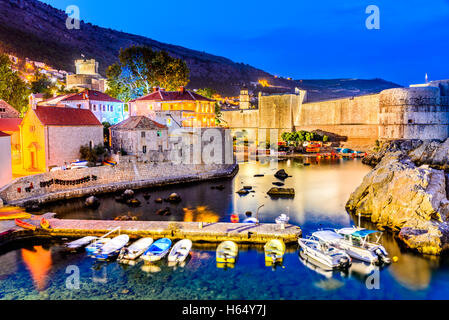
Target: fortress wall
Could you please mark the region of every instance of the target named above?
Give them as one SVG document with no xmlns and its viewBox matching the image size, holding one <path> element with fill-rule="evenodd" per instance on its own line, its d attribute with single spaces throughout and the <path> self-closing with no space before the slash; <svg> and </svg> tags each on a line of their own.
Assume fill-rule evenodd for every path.
<svg viewBox="0 0 449 320">
<path fill-rule="evenodd" d="M 302 104 L 299 113 L 296 115 L 294 124 L 296 130 L 303 130 L 312 131 L 317 129 L 336 134 L 345 137 L 349 140 L 357 139 L 369 143 L 374 142 L 378 137 L 379 94 L 375 94 L 356 97 Z"/>
<path fill-rule="evenodd" d="M 259 126 L 259 110 L 258 109 L 254 110 L 244 110 L 226 111 L 222 111 L 222 118 L 227 125 L 232 129 L 246 129 L 250 128 L 257 129 Z"/>
<path fill-rule="evenodd" d="M 440 89 L 435 87 L 414 87 L 410 88 L 400 88 L 385 90 L 380 93 L 379 138 L 384 140 L 393 139 L 438 139 L 443 140 L 448 138 L 449 118 L 449 107 L 447 103 L 443 103 L 440 94 Z"/>
</svg>

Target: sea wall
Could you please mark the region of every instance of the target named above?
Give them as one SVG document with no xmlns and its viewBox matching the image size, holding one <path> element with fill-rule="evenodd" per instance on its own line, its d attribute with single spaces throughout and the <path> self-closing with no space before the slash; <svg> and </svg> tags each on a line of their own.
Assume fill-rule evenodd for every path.
<svg viewBox="0 0 449 320">
<path fill-rule="evenodd" d="M 19 205 L 29 202 L 41 203 L 64 199 L 82 197 L 86 195 L 111 192 L 131 188 L 135 189 L 172 184 L 232 177 L 238 170 L 238 165 L 200 164 L 196 165 L 176 164 L 171 162 L 161 163 L 145 163 L 127 160 L 114 167 L 106 166 L 82 169 L 48 172 L 40 174 L 18 178 L 0 189 L 0 198 L 8 204 Z"/>
</svg>

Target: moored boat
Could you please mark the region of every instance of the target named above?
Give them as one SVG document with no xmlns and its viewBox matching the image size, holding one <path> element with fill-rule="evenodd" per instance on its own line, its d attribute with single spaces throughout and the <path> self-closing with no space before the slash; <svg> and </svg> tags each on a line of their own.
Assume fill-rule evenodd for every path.
<svg viewBox="0 0 449 320">
<path fill-rule="evenodd" d="M 266 243 L 264 247 L 265 257 L 265 261 L 273 264 L 278 263 L 282 263 L 284 254 L 286 249 L 286 247 L 283 241 L 278 239 L 272 239 Z"/>
<path fill-rule="evenodd" d="M 219 263 L 229 263 L 234 264 L 236 260 L 238 253 L 238 247 L 236 243 L 232 241 L 225 241 L 221 243 L 220 243 L 216 251 L 216 261 Z"/>
<path fill-rule="evenodd" d="M 166 256 L 170 249 L 172 242 L 170 239 L 166 238 L 162 238 L 154 242 L 145 252 L 141 257 L 144 261 L 151 262 L 157 261 L 162 259 L 162 258 Z"/>
<path fill-rule="evenodd" d="M 301 249 L 308 258 L 311 258 L 316 260 L 326 267 L 328 271 L 329 270 L 338 268 L 345 269 L 349 268 L 351 264 L 351 258 L 345 252 L 318 240 L 313 236 L 309 239 L 304 239 L 302 238 L 298 240 Z"/>
<path fill-rule="evenodd" d="M 43 218 L 40 221 L 40 225 L 42 229 L 46 230 L 50 229 L 51 226 L 50 225 L 49 221 L 47 219 Z"/>
<path fill-rule="evenodd" d="M 154 239 L 150 238 L 141 238 L 127 247 L 122 248 L 119 255 L 118 260 L 118 262 L 125 263 L 126 263 L 130 260 L 135 260 L 141 256 L 152 244 Z"/>
<path fill-rule="evenodd" d="M 25 229 L 34 231 L 38 228 L 35 225 L 28 223 L 19 219 L 15 219 L 15 223 L 16 225 Z"/>
<path fill-rule="evenodd" d="M 97 237 L 91 236 L 88 236 L 81 238 L 65 244 L 64 247 L 65 245 L 66 250 L 71 251 L 76 251 L 81 249 L 85 247 L 97 239 L 99 238 Z"/>
<path fill-rule="evenodd" d="M 85 247 L 86 252 L 88 256 L 93 257 L 94 257 L 96 252 L 99 250 L 111 240 L 110 238 L 106 238 L 102 237 L 95 240 L 92 243 Z"/>
<path fill-rule="evenodd" d="M 119 235 L 108 242 L 93 254 L 97 260 L 107 260 L 116 257 L 119 253 L 122 248 L 126 246 L 126 245 L 129 241 L 129 236 L 127 235 Z"/>
<path fill-rule="evenodd" d="M 338 241 L 339 248 L 343 249 L 353 258 L 366 262 L 374 264 L 387 264 L 391 263 L 387 250 L 379 243 L 382 235 L 382 232 L 375 230 L 370 230 L 362 228 L 353 227 L 349 228 L 343 228 L 335 231 L 335 232 L 343 238 Z M 379 234 L 374 242 L 370 242 L 369 236 Z"/>
<path fill-rule="evenodd" d="M 168 261 L 171 262 L 183 262 L 188 256 L 190 252 L 192 245 L 192 241 L 188 239 L 185 239 L 178 241 L 173 247 L 168 256 Z"/>
</svg>

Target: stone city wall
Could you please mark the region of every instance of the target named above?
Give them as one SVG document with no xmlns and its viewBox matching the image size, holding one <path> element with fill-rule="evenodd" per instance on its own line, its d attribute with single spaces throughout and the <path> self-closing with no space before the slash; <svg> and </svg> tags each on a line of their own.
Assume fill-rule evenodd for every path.
<svg viewBox="0 0 449 320">
<path fill-rule="evenodd" d="M 238 164 L 227 165 L 207 164 L 194 165 L 167 163 L 146 163 L 136 162 L 134 157 L 122 157 L 118 166 L 105 166 L 82 169 L 48 172 L 40 174 L 18 178 L 0 189 L 0 198 L 10 204 L 22 204 L 28 201 L 43 202 L 54 201 L 62 199 L 74 198 L 92 194 L 112 192 L 129 188 L 142 188 L 154 186 L 212 179 L 233 176 L 238 169 Z"/>
</svg>

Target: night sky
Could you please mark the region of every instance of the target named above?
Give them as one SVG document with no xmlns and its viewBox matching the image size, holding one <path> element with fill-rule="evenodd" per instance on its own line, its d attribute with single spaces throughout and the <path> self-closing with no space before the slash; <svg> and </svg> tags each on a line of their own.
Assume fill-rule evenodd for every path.
<svg viewBox="0 0 449 320">
<path fill-rule="evenodd" d="M 44 2 L 63 10 L 69 5 L 79 5 L 82 20 L 104 27 L 148 37 L 159 41 L 178 45 L 226 57 L 234 61 L 246 63 L 276 75 L 298 79 L 347 78 L 381 78 L 404 85 L 424 82 L 426 71 L 430 80 L 449 78 L 449 0 L 387 0 L 353 1 L 323 0 L 306 1 L 296 0 L 228 0 L 224 1 L 206 0 L 181 1 L 127 0 L 45 0 Z M 368 30 L 364 24 L 369 14 L 365 13 L 366 6 L 376 4 L 380 10 L 380 30 Z"/>
</svg>

